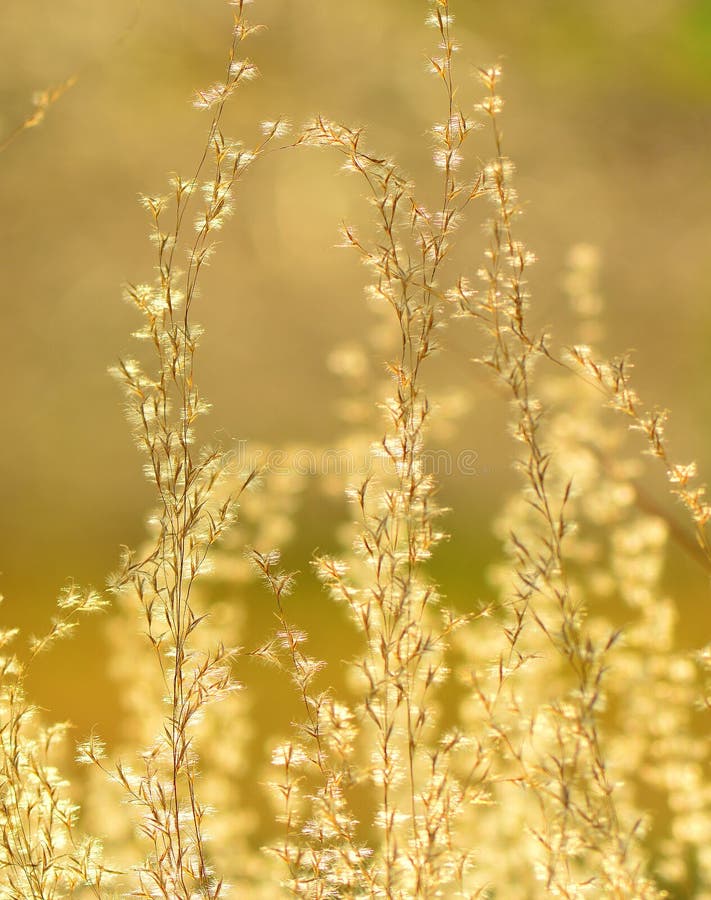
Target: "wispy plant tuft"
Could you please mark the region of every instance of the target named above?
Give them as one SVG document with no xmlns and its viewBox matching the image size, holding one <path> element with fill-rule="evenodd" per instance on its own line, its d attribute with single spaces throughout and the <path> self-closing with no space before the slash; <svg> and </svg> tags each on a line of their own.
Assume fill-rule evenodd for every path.
<svg viewBox="0 0 711 900">
<path fill-rule="evenodd" d="M 664 433 L 666 412 L 644 408 L 632 384 L 627 358 L 605 361 L 595 348 L 604 331 L 595 248 L 578 244 L 567 263 L 566 290 L 577 326 L 573 349 L 557 351 L 552 331 L 533 326 L 529 272 L 537 258 L 519 236 L 520 201 L 502 138 L 501 67 L 479 67 L 476 96 L 466 102 L 455 64 L 458 49 L 450 0 L 433 0 L 426 7 L 436 46 L 427 59 L 440 90 L 440 113 L 429 134 L 434 190 L 413 183 L 393 157 L 370 148 L 366 130 L 317 114 L 288 140 L 290 121 L 259 111 L 253 141 L 232 141 L 223 130 L 227 103 L 259 71 L 242 47 L 258 30 L 245 16 L 246 0 L 232 0 L 232 37 L 223 78 L 196 92 L 192 101 L 207 117 L 207 138 L 192 175 L 172 174 L 166 194 L 142 196 L 155 252 L 155 279 L 126 286 L 125 297 L 138 313 L 137 352 L 114 367 L 155 502 L 144 545 L 125 552 L 111 583 L 111 663 L 127 716 L 123 747 L 108 746 L 95 732 L 78 743 L 77 761 L 88 765 L 83 808 L 58 763 L 68 725 L 46 725 L 26 694 L 32 660 L 72 631 L 81 615 L 107 607 L 105 595 L 68 586 L 59 597 L 57 618 L 26 654 L 12 653 L 17 630 L 0 632 L 0 898 L 133 897 L 191 900 L 234 897 L 375 898 L 711 898 L 711 783 L 700 712 L 708 709 L 709 646 L 681 649 L 677 629 L 680 605 L 664 588 L 665 557 L 672 541 L 709 572 L 709 504 L 694 465 L 675 462 Z M 315 149 L 333 151 L 359 182 L 373 215 L 372 230 L 344 222 L 341 238 L 368 269 L 367 293 L 379 326 L 361 341 L 344 334 L 327 365 L 350 385 L 339 410 L 349 430 L 342 449 L 352 454 L 367 444 L 363 472 L 320 472 L 346 496 L 351 522 L 293 573 L 276 544 L 303 555 L 301 527 L 311 499 L 295 463 L 297 453 L 252 446 L 243 459 L 202 439 L 209 405 L 197 386 L 203 275 L 235 206 L 236 189 L 254 165 L 276 149 L 293 154 Z M 477 325 L 472 352 L 505 399 L 519 481 L 492 526 L 501 546 L 484 597 L 445 597 L 431 566 L 446 535 L 438 493 L 442 478 L 428 464 L 444 416 L 431 383 L 435 353 L 445 352 L 444 328 L 466 334 L 462 319 Z M 350 655 L 335 678 L 324 661 L 331 655 L 299 623 L 311 568 L 321 583 L 318 615 L 344 629 L 343 610 L 351 621 Z M 642 464 L 649 454 L 663 463 L 669 488 L 690 515 L 691 527 L 681 523 L 643 487 Z M 248 602 L 266 587 L 277 625 L 251 640 L 261 621 Z M 623 420 L 606 419 L 606 405 L 622 412 L 647 444 L 632 449 Z M 285 702 L 263 704 L 263 690 L 288 693 L 293 722 L 280 721 Z M 484 251 L 464 231 L 481 214 L 484 220 Z M 260 676 L 256 662 L 268 663 L 278 677 Z"/>
</svg>

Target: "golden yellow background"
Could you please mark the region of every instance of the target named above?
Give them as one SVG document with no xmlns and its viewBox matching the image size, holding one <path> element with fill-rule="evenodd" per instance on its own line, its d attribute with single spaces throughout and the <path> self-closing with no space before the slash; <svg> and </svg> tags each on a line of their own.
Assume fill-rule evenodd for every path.
<svg viewBox="0 0 711 900">
<path fill-rule="evenodd" d="M 0 578 L 4 622 L 40 631 L 67 576 L 100 586 L 117 561 L 119 544 L 139 544 L 152 497 L 121 411 L 121 393 L 105 371 L 120 355 L 132 352 L 133 313 L 121 300 L 121 284 L 152 278 L 148 224 L 136 196 L 165 190 L 169 171 L 192 173 L 208 122 L 190 103 L 193 90 L 221 78 L 229 39 L 230 9 L 219 0 L 147 0 L 136 2 L 4 0 L 0 17 L 0 139 L 30 114 L 32 93 L 77 75 L 77 83 L 50 109 L 43 124 L 20 135 L 0 156 L 2 296 L 2 399 Z M 711 7 L 706 0 L 570 0 L 494 3 L 453 0 L 459 44 L 458 72 L 463 94 L 476 101 L 475 64 L 504 63 L 505 146 L 518 165 L 517 183 L 528 210 L 521 229 L 540 258 L 532 280 L 536 317 L 564 340 L 569 326 L 563 306 L 560 277 L 570 245 L 585 240 L 601 247 L 608 324 L 607 353 L 635 348 L 640 391 L 651 401 L 674 409 L 670 436 L 679 455 L 711 464 L 709 391 L 711 187 L 707 154 L 711 125 Z M 355 260 L 336 246 L 339 221 L 367 216 L 359 183 L 339 172 L 339 160 L 312 151 L 274 155 L 239 187 L 236 214 L 224 232 L 195 316 L 207 327 L 197 366 L 202 391 L 214 404 L 207 433 L 223 441 L 326 442 L 338 432 L 338 387 L 325 366 L 330 347 L 364 332 L 370 320 L 362 295 L 363 272 Z M 425 70 L 435 33 L 424 27 L 426 3 L 413 0 L 258 0 L 249 15 L 268 27 L 247 46 L 263 77 L 240 92 L 228 111 L 225 131 L 250 142 L 262 120 L 285 114 L 297 125 L 316 112 L 367 128 L 370 146 L 397 158 L 428 195 L 433 183 L 428 129 L 442 114 L 439 88 Z M 442 502 L 455 508 L 445 525 L 455 535 L 434 564 L 447 589 L 465 603 L 483 590 L 483 568 L 494 549 L 489 516 L 512 481 L 504 410 L 469 358 L 477 353 L 469 332 L 450 329 L 444 339 L 450 353 L 435 377 L 471 392 L 475 406 L 452 443 L 477 449 L 482 470 L 476 478 L 444 480 Z M 100 622 L 83 625 L 78 639 L 42 661 L 35 696 L 57 716 L 114 734 L 112 690 L 104 675 Z M 329 543 L 338 512 L 315 497 L 308 505 L 293 555 L 303 569 L 314 547 Z M 705 578 L 691 572 L 686 634 L 699 630 L 697 603 Z M 468 231 L 462 259 L 477 266 L 483 241 L 477 226 Z M 312 623 L 324 618 L 312 605 L 330 602 L 312 593 L 304 617 Z M 483 133 L 476 151 L 485 157 L 492 151 Z M 664 483 L 657 477 L 653 487 L 664 502 Z"/>
</svg>

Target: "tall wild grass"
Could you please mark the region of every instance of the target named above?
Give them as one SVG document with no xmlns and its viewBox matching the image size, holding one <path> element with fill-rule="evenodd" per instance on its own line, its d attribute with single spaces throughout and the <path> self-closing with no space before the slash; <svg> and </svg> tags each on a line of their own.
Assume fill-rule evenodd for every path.
<svg viewBox="0 0 711 900">
<path fill-rule="evenodd" d="M 536 257 L 519 236 L 520 200 L 503 138 L 499 66 L 480 67 L 475 95 L 458 75 L 455 25 L 449 0 L 429 2 L 430 71 L 440 88 L 440 114 L 432 129 L 434 205 L 362 128 L 318 116 L 293 130 L 285 118 L 261 122 L 251 137 L 235 140 L 223 132 L 224 111 L 259 73 L 244 51 L 258 27 L 247 19 L 244 0 L 232 0 L 232 36 L 222 80 L 196 92 L 195 105 L 206 117 L 206 141 L 192 172 L 172 175 L 166 193 L 143 196 L 155 257 L 154 279 L 125 288 L 137 316 L 136 352 L 115 368 L 133 433 L 155 496 L 146 543 L 125 552 L 104 593 L 68 586 L 46 635 L 24 644 L 14 628 L 2 630 L 0 718 L 0 896 L 5 898 L 120 897 L 166 898 L 379 897 L 602 898 L 711 897 L 711 786 L 707 731 L 709 649 L 701 634 L 696 652 L 681 651 L 674 631 L 679 611 L 661 583 L 667 545 L 674 540 L 694 564 L 711 570 L 708 525 L 711 509 L 694 465 L 678 461 L 663 432 L 667 414 L 637 396 L 627 358 L 604 359 L 597 350 L 604 324 L 595 248 L 578 244 L 566 264 L 566 286 L 579 337 L 569 348 L 533 323 L 528 278 Z M 244 457 L 200 442 L 200 421 L 210 408 L 196 381 L 202 277 L 226 217 L 241 214 L 237 190 L 254 166 L 268 166 L 273 153 L 322 153 L 353 174 L 373 215 L 369 233 L 344 225 L 341 240 L 368 268 L 368 296 L 379 326 L 359 342 L 346 338 L 329 363 L 345 379 L 343 408 L 360 426 L 346 435 L 335 458 L 362 463 L 342 478 L 351 513 L 340 552 L 306 559 L 324 586 L 319 615 L 342 629 L 344 611 L 352 622 L 357 649 L 336 689 L 321 659 L 328 648 L 308 647 L 291 598 L 305 576 L 282 567 L 278 546 L 299 528 L 301 478 L 295 458 L 250 447 Z M 471 390 L 497 389 L 508 412 L 518 487 L 492 523 L 501 551 L 490 563 L 487 598 L 442 598 L 429 564 L 448 528 L 432 464 L 440 412 L 428 391 L 428 369 L 444 328 L 471 336 L 462 319 L 479 328 Z M 126 713 L 124 746 L 107 747 L 98 734 L 85 735 L 75 750 L 87 773 L 70 783 L 58 766 L 68 741 L 66 724 L 49 724 L 28 696 L 27 676 L 34 659 L 100 609 L 107 617 L 111 665 Z M 267 739 L 253 729 L 252 687 L 262 678 L 260 663 L 274 668 L 279 692 L 293 692 L 297 714 L 291 727 L 275 721 Z M 246 583 L 256 575 L 274 612 L 275 628 L 254 646 L 241 647 Z M 661 467 L 681 514 L 671 517 L 640 485 L 640 473 L 648 456 Z M 59 98 L 50 91 L 15 137 Z M 462 227 L 468 219 L 484 221 L 483 239 Z"/>
</svg>

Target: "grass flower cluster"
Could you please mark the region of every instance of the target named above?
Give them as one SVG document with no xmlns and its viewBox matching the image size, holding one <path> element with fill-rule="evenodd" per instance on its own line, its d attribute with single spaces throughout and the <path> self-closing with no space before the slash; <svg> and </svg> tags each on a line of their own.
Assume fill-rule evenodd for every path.
<svg viewBox="0 0 711 900">
<path fill-rule="evenodd" d="M 594 248 L 577 245 L 567 263 L 567 289 L 579 336 L 574 346 L 558 349 L 554 335 L 533 325 L 528 275 L 537 258 L 518 235 L 522 206 L 502 138 L 499 66 L 479 68 L 477 95 L 465 102 L 455 65 L 458 49 L 450 0 L 430 0 L 427 13 L 435 48 L 428 63 L 441 91 L 441 116 L 432 129 L 434 206 L 391 157 L 371 147 L 365 130 L 317 116 L 293 133 L 284 117 L 257 123 L 253 140 L 235 141 L 224 132 L 225 109 L 258 73 L 242 49 L 257 29 L 246 17 L 246 0 L 232 0 L 232 40 L 222 80 L 196 92 L 193 104 L 208 118 L 206 143 L 192 174 L 172 176 L 167 194 L 142 197 L 155 251 L 155 280 L 127 286 L 126 298 L 138 315 L 136 355 L 115 367 L 155 503 L 145 544 L 126 552 L 104 595 L 67 588 L 49 633 L 16 653 L 17 631 L 0 633 L 0 898 L 135 897 L 180 900 L 295 896 L 307 898 L 711 898 L 711 784 L 706 720 L 711 652 L 703 643 L 693 653 L 678 649 L 676 604 L 661 584 L 667 546 L 674 541 L 688 554 L 689 564 L 711 569 L 710 506 L 694 465 L 676 461 L 664 435 L 666 412 L 645 407 L 635 391 L 627 359 L 604 360 L 594 347 L 604 328 Z M 216 234 L 230 215 L 239 215 L 239 184 L 276 152 L 332 154 L 359 183 L 373 213 L 370 233 L 344 223 L 342 241 L 367 267 L 368 297 L 380 326 L 369 336 L 336 349 L 328 363 L 352 388 L 342 405 L 361 428 L 344 439 L 344 450 L 368 460 L 361 480 L 340 479 L 354 519 L 338 551 L 304 560 L 322 584 L 322 615 L 341 628 L 350 619 L 356 650 L 337 689 L 316 647 L 311 656 L 290 599 L 306 575 L 282 569 L 280 549 L 299 527 L 301 480 L 282 453 L 279 472 L 202 442 L 201 421 L 210 408 L 197 386 L 203 271 L 217 251 Z M 518 487 L 493 524 L 502 552 L 490 565 L 490 590 L 483 601 L 442 596 L 429 564 L 448 528 L 429 461 L 440 414 L 426 379 L 444 327 L 478 335 L 471 352 L 508 409 Z M 26 677 L 32 660 L 101 608 L 109 621 L 110 661 L 126 712 L 125 745 L 109 747 L 94 733 L 75 748 L 86 775 L 72 785 L 58 767 L 67 726 L 47 723 L 27 698 Z M 251 721 L 252 690 L 265 673 L 276 690 L 293 694 L 294 721 L 262 738 Z M 254 646 L 243 648 L 246 587 L 257 576 L 276 623 Z M 640 481 L 646 455 L 659 462 L 689 524 L 681 524 L 648 496 Z M 69 84 L 45 95 L 19 131 L 34 126 Z M 484 223 L 483 246 L 463 234 L 468 217 Z"/>
</svg>

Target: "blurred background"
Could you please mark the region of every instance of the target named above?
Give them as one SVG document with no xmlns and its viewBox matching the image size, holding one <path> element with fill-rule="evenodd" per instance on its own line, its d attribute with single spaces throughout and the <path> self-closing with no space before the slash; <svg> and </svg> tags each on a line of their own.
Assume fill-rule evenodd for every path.
<svg viewBox="0 0 711 900">
<path fill-rule="evenodd" d="M 193 91 L 222 77 L 230 31 L 230 8 L 218 0 L 117 0 L 109 5 L 89 0 L 3 0 L 0 33 L 0 141 L 31 113 L 33 92 L 77 79 L 36 128 L 25 131 L 0 154 L 2 294 L 2 441 L 0 445 L 0 583 L 3 623 L 39 632 L 46 627 L 57 593 L 69 578 L 100 587 L 117 564 L 119 544 L 139 545 L 154 500 L 121 410 L 121 392 L 106 372 L 119 356 L 131 353 L 135 315 L 121 300 L 122 283 L 152 279 L 153 251 L 138 194 L 163 192 L 170 172 L 192 174 L 209 121 L 190 106 Z M 452 0 L 461 52 L 456 61 L 463 105 L 480 99 L 474 66 L 503 63 L 505 147 L 518 166 L 517 184 L 527 209 L 521 232 L 540 259 L 531 277 L 536 322 L 553 324 L 558 344 L 572 336 L 561 285 L 568 251 L 581 240 L 600 247 L 609 355 L 634 348 L 639 392 L 652 403 L 673 409 L 669 438 L 680 460 L 695 458 L 708 473 L 711 462 L 711 285 L 708 274 L 711 228 L 708 144 L 711 133 L 711 4 L 706 0 L 523 0 L 509 4 Z M 339 159 L 309 151 L 274 155 L 254 170 L 238 192 L 237 209 L 206 278 L 196 318 L 207 328 L 196 370 L 203 393 L 215 404 L 205 434 L 229 446 L 238 441 L 294 446 L 333 442 L 343 429 L 337 411 L 341 387 L 326 365 L 334 345 L 359 338 L 373 322 L 362 292 L 365 274 L 352 255 L 336 247 L 341 220 L 368 221 L 358 180 L 339 172 Z M 424 26 L 426 4 L 420 0 L 360 0 L 356 3 L 258 0 L 249 15 L 268 27 L 247 46 L 263 77 L 240 91 L 226 114 L 225 133 L 251 141 L 261 121 L 285 114 L 297 125 L 315 113 L 367 128 L 370 147 L 397 158 L 428 199 L 436 188 L 428 129 L 444 115 L 440 88 L 426 70 L 436 33 Z M 451 449 L 472 448 L 478 456 L 476 476 L 443 478 L 442 497 L 452 538 L 439 552 L 433 568 L 451 599 L 466 607 L 486 591 L 484 569 L 496 551 L 490 520 L 513 484 L 505 406 L 470 360 L 479 350 L 474 333 L 450 327 L 443 339 L 448 352 L 431 369 L 433 384 L 457 386 L 472 406 L 450 435 Z M 91 623 L 38 666 L 34 699 L 83 733 L 95 725 L 109 738 L 119 732 L 114 689 L 106 680 L 101 622 Z M 304 502 L 289 560 L 306 574 L 297 614 L 314 633 L 315 653 L 327 633 L 323 605 L 307 574 L 313 548 L 328 548 L 346 507 L 313 487 Z M 705 576 L 678 561 L 688 614 L 682 627 L 699 637 L 699 604 L 708 591 Z M 484 246 L 478 219 L 462 235 L 461 263 L 475 272 Z M 269 614 L 257 605 L 244 643 L 262 638 Z M 481 132 L 473 154 L 490 155 L 488 134 Z M 656 472 L 650 488 L 666 504 L 665 484 Z"/>
</svg>

